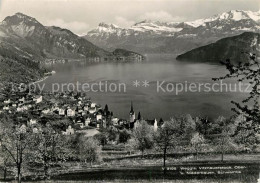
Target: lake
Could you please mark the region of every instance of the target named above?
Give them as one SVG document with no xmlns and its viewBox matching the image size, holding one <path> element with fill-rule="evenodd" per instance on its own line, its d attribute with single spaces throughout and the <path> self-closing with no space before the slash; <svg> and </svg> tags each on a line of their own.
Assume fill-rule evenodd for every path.
<svg viewBox="0 0 260 183">
<path fill-rule="evenodd" d="M 122 63 L 90 63 L 76 62 L 49 66 L 57 73 L 42 82 L 45 86 L 46 91 L 53 89 L 53 83 L 74 83 L 76 86 L 76 82 L 81 84 L 86 83 L 91 84 L 101 82 L 109 85 L 112 83 L 120 89 L 121 83 L 125 84 L 125 92 L 121 90 L 104 92 L 98 91 L 99 92 L 91 91 L 87 92 L 93 101 L 102 105 L 108 104 L 110 111 L 111 109 L 116 117 L 128 119 L 128 115 L 130 110 L 131 101 L 133 102 L 134 110 L 136 114 L 140 111 L 144 119 L 162 118 L 165 120 L 175 115 L 186 114 L 190 114 L 194 116 L 208 116 L 214 118 L 221 116 L 227 117 L 233 114 L 231 100 L 240 101 L 248 94 L 238 91 L 233 92 L 227 91 L 205 91 L 206 87 L 205 84 L 200 91 L 189 90 L 181 92 L 177 94 L 173 87 L 180 83 L 179 88 L 191 85 L 192 82 L 195 85 L 208 83 L 211 87 L 214 83 L 211 78 L 223 76 L 227 73 L 225 67 L 218 64 L 203 63 L 183 62 L 177 61 L 174 55 L 148 55 L 146 62 Z M 138 87 L 134 86 L 134 81 L 140 82 Z M 234 81 L 229 80 L 227 84 L 235 84 Z M 149 82 L 149 86 L 143 86 L 145 81 Z M 220 89 L 219 85 L 213 88 Z"/>
</svg>

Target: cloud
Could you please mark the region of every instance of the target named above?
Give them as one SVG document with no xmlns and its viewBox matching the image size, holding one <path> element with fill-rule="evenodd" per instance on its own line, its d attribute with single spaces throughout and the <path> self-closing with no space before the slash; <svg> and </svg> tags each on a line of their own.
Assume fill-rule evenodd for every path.
<svg viewBox="0 0 260 183">
<path fill-rule="evenodd" d="M 161 21 L 165 22 L 178 21 L 182 21 L 183 18 L 177 16 L 177 17 L 172 16 L 171 14 L 165 11 L 160 11 L 156 12 L 148 12 L 142 15 L 138 18 L 140 21 L 144 20 Z"/>
<path fill-rule="evenodd" d="M 115 24 L 119 26 L 124 28 L 128 28 L 134 24 L 136 22 L 129 20 L 128 20 L 123 17 L 118 16 L 116 17 L 115 18 Z"/>
<path fill-rule="evenodd" d="M 79 35 L 83 35 L 83 34 L 87 33 L 88 30 L 90 26 L 87 24 L 83 22 L 75 21 L 70 22 L 66 22 L 62 19 L 58 19 L 60 18 L 56 19 L 50 20 L 46 22 L 46 25 L 51 26 L 57 26 L 63 28 L 69 29 L 70 30 L 74 33 Z"/>
</svg>

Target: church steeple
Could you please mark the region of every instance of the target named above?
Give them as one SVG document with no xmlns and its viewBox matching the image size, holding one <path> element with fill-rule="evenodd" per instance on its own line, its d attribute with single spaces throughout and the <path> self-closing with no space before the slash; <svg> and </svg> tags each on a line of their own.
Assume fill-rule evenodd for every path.
<svg viewBox="0 0 260 183">
<path fill-rule="evenodd" d="M 135 113 L 133 109 L 133 103 L 131 100 L 131 107 L 129 115 L 130 119 L 130 121 L 131 123 L 135 121 Z"/>
</svg>

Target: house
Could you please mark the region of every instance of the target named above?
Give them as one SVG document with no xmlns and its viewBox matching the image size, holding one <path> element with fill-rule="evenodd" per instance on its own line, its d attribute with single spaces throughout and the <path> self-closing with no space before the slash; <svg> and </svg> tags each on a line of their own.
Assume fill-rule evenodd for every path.
<svg viewBox="0 0 260 183">
<path fill-rule="evenodd" d="M 98 129 L 103 127 L 103 121 L 102 120 L 98 120 L 96 124 L 96 128 L 98 128 Z"/>
<path fill-rule="evenodd" d="M 33 102 L 34 100 L 36 104 L 39 103 L 41 103 L 43 100 L 43 98 L 40 94 L 39 96 L 35 96 L 33 99 Z"/>
<path fill-rule="evenodd" d="M 19 131 L 24 134 L 26 133 L 27 129 L 26 125 L 24 124 L 20 126 Z"/>
<path fill-rule="evenodd" d="M 5 100 L 4 103 L 6 104 L 10 104 L 11 102 L 11 100 L 9 99 L 7 100 Z"/>
<path fill-rule="evenodd" d="M 96 107 L 96 103 L 91 103 L 91 106 L 89 107 L 94 108 Z"/>
<path fill-rule="evenodd" d="M 28 106 L 20 106 L 17 108 L 17 112 L 21 112 L 26 111 L 28 110 Z"/>
<path fill-rule="evenodd" d="M 113 125 L 117 125 L 119 120 L 117 117 L 113 117 L 111 120 Z"/>
<path fill-rule="evenodd" d="M 61 108 L 59 110 L 59 115 L 61 116 L 65 116 L 65 109 Z"/>
<path fill-rule="evenodd" d="M 92 120 L 88 117 L 89 118 L 85 119 L 85 126 L 89 126 L 89 125 L 91 121 Z"/>
<path fill-rule="evenodd" d="M 34 127 L 36 128 L 33 128 L 33 133 L 38 133 L 39 132 L 38 128 Z"/>
<path fill-rule="evenodd" d="M 70 117 L 74 117 L 75 115 L 75 109 L 73 109 L 69 108 L 67 111 L 67 116 Z"/>
<path fill-rule="evenodd" d="M 70 124 L 64 133 L 63 131 L 63 135 L 71 135 L 75 133 L 73 128 L 72 128 Z"/>
<path fill-rule="evenodd" d="M 123 119 L 119 119 L 121 120 L 118 120 L 118 125 L 122 126 L 123 125 L 127 123 L 127 120 Z"/>
<path fill-rule="evenodd" d="M 147 124 L 153 127 L 153 130 L 156 132 L 158 128 L 158 123 L 156 119 L 152 120 L 146 120 Z"/>
<path fill-rule="evenodd" d="M 83 110 L 86 111 L 90 110 L 89 109 L 89 106 L 85 105 L 87 106 L 84 106 Z"/>
<path fill-rule="evenodd" d="M 18 100 L 20 104 L 25 102 L 25 97 L 21 98 Z"/>
<path fill-rule="evenodd" d="M 4 105 L 3 110 L 9 110 L 10 109 L 9 106 L 5 106 Z"/>
<path fill-rule="evenodd" d="M 102 116 L 101 112 L 98 112 L 96 115 L 96 119 L 97 121 L 102 120 Z"/>
<path fill-rule="evenodd" d="M 93 108 L 92 106 L 89 110 L 89 113 L 92 114 L 96 112 L 96 107 Z"/>
<path fill-rule="evenodd" d="M 51 112 L 50 109 L 45 109 L 41 112 L 44 114 L 47 114 Z"/>
<path fill-rule="evenodd" d="M 29 120 L 28 125 L 32 125 L 37 123 L 37 120 L 35 119 L 30 119 L 30 122 Z"/>
</svg>

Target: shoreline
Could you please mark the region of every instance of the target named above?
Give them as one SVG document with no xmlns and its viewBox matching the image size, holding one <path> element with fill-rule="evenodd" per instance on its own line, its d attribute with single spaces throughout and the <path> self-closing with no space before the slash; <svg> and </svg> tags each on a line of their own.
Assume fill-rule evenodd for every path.
<svg viewBox="0 0 260 183">
<path fill-rule="evenodd" d="M 36 81 L 29 83 L 32 84 L 36 84 L 42 82 L 51 76 L 57 73 L 56 72 L 56 71 L 53 70 L 53 71 L 45 73 L 43 74 L 46 75 L 42 78 Z"/>
</svg>

